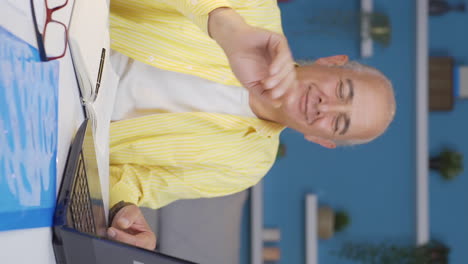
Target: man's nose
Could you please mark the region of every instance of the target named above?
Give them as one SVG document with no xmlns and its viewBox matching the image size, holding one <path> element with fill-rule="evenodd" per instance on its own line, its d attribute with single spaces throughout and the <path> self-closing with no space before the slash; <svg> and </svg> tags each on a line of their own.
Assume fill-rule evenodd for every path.
<svg viewBox="0 0 468 264">
<path fill-rule="evenodd" d="M 339 112 L 344 113 L 342 112 L 347 112 L 349 107 L 345 102 L 335 101 L 323 101 L 318 104 L 317 103 L 317 108 L 318 112 L 323 113 L 328 113 Z"/>
</svg>

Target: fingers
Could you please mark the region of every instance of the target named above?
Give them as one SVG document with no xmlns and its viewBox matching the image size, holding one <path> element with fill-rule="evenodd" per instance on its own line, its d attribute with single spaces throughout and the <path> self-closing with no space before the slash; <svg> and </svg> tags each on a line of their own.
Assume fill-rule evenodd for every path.
<svg viewBox="0 0 468 264">
<path fill-rule="evenodd" d="M 271 78 L 267 79 L 264 86 L 263 85 L 264 90 L 261 95 L 265 99 L 271 101 L 272 105 L 276 108 L 280 107 L 284 103 L 283 101 L 286 96 L 290 90 L 293 90 L 297 83 L 296 78 L 296 72 L 292 64 L 288 64 L 291 65 L 290 69 L 286 68 L 279 72 L 278 74 Z"/>
<path fill-rule="evenodd" d="M 288 93 L 289 89 L 294 88 L 296 80 L 295 64 L 285 37 L 281 35 L 276 34 L 271 37 L 271 42 L 268 51 L 272 60 L 269 69 L 269 77 L 263 81 L 263 89 L 269 90 L 271 91 L 263 91 L 262 96 L 266 99 L 271 101 L 274 107 L 280 107 L 283 103 L 281 99 L 283 97 Z"/>
<path fill-rule="evenodd" d="M 267 100 L 273 107 L 278 108 L 282 106 L 284 104 L 289 104 L 289 100 L 293 99 L 295 97 L 288 96 L 291 94 L 296 90 L 297 82 L 295 78 L 295 75 L 289 75 L 286 79 L 281 82 L 276 88 L 268 90 L 264 90 L 264 91 L 261 95 L 262 100 Z M 281 95 L 279 97 L 273 94 L 278 90 L 282 90 Z"/>
<path fill-rule="evenodd" d="M 126 232 L 113 227 L 110 227 L 107 232 L 109 237 L 113 239 L 124 243 L 143 248 L 150 250 L 154 250 L 156 246 L 156 238 L 153 232 L 149 231 L 141 232 L 137 234 L 130 234 Z"/>
<path fill-rule="evenodd" d="M 121 242 L 148 249 L 153 250 L 156 245 L 156 238 L 154 234 L 151 230 L 146 221 L 139 207 L 135 205 L 127 205 L 118 211 L 114 218 L 110 228 L 108 229 L 107 233 L 110 238 Z"/>
<path fill-rule="evenodd" d="M 294 65 L 292 63 L 288 63 L 275 75 L 270 77 L 266 79 L 265 84 L 265 89 L 271 89 L 272 91 L 271 95 L 273 100 L 280 97 L 283 96 L 290 87 L 296 78 L 296 73 L 294 69 Z"/>
<path fill-rule="evenodd" d="M 291 53 L 287 41 L 285 37 L 281 35 L 276 34 L 271 36 L 271 42 L 268 49 L 269 53 L 272 58 L 272 62 L 269 68 L 270 75 L 275 75 L 280 72 L 282 68 L 289 64 L 292 65 L 294 64 Z"/>
<path fill-rule="evenodd" d="M 114 218 L 112 224 L 111 222 L 111 226 L 121 229 L 126 229 L 139 220 L 141 221 L 141 218 L 143 218 L 143 221 L 146 223 L 140 209 L 135 205 L 127 205 L 118 211 Z"/>
<path fill-rule="evenodd" d="M 233 73 L 243 86 L 259 99 L 277 108 L 281 106 L 284 99 L 291 89 L 294 89 L 296 81 L 296 75 L 295 64 L 285 36 L 270 31 L 252 27 L 252 30 L 244 31 L 249 34 L 243 38 L 235 45 L 230 45 L 236 49 L 230 52 L 225 51 L 229 61 Z"/>
</svg>

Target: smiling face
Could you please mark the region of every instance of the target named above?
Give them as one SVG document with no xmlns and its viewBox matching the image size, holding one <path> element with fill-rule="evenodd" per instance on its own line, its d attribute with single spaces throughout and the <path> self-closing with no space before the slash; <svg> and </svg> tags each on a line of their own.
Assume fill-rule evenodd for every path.
<svg viewBox="0 0 468 264">
<path fill-rule="evenodd" d="M 298 86 L 294 90 L 287 94 L 286 103 L 276 110 L 274 120 L 304 134 L 305 138 L 326 147 L 334 148 L 337 142 L 355 141 L 362 142 L 368 141 L 383 133 L 393 117 L 394 107 L 394 98 L 389 82 L 380 75 L 367 71 L 358 71 L 351 69 L 330 66 L 320 62 L 312 65 L 297 67 Z"/>
</svg>

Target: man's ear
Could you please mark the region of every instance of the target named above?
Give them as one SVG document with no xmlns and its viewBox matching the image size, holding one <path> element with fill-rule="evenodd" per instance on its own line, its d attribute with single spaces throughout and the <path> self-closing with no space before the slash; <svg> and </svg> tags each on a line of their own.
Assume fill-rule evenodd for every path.
<svg viewBox="0 0 468 264">
<path fill-rule="evenodd" d="M 341 66 L 347 63 L 349 59 L 347 55 L 334 55 L 336 56 L 323 57 L 316 60 L 315 63 L 319 65 L 326 66 Z"/>
<path fill-rule="evenodd" d="M 314 136 L 310 135 L 305 135 L 305 139 L 309 141 L 320 145 L 326 148 L 332 149 L 336 148 L 336 144 L 333 141 L 329 140 Z"/>
</svg>

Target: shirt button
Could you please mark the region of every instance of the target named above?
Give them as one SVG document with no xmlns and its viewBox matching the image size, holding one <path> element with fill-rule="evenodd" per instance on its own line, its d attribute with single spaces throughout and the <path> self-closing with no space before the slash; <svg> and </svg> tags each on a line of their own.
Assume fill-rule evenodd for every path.
<svg viewBox="0 0 468 264">
<path fill-rule="evenodd" d="M 154 57 L 153 56 L 149 56 L 148 59 L 148 61 L 153 62 L 154 61 Z"/>
<path fill-rule="evenodd" d="M 185 69 L 192 70 L 193 68 L 193 66 L 189 65 L 185 67 L 187 68 Z"/>
<path fill-rule="evenodd" d="M 197 5 L 198 4 L 198 0 L 191 0 L 192 5 Z"/>
</svg>

